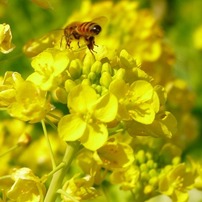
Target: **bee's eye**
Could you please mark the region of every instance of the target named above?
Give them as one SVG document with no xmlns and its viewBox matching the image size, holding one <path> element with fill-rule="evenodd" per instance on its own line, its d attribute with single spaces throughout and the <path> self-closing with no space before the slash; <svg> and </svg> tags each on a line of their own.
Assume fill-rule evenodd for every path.
<svg viewBox="0 0 202 202">
<path fill-rule="evenodd" d="M 96 34 L 96 35 L 100 33 L 101 29 L 101 26 L 97 25 L 96 25 L 92 27 L 91 31 L 95 34 Z"/>
</svg>

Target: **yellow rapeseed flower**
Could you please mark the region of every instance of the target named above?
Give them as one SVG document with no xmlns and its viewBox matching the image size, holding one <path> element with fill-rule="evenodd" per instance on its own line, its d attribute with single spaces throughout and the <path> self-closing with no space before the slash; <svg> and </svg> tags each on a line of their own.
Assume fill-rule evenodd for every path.
<svg viewBox="0 0 202 202">
<path fill-rule="evenodd" d="M 134 160 L 134 156 L 133 149 L 127 144 L 123 142 L 119 142 L 115 134 L 114 136 L 110 136 L 107 142 L 100 148 L 96 151 L 95 152 L 93 156 L 97 163 L 102 167 L 106 169 L 111 170 L 122 169 L 127 167 L 132 164 Z M 119 156 L 119 158 L 116 157 Z"/>
<path fill-rule="evenodd" d="M 62 191 L 61 194 L 62 202 L 77 202 L 83 200 L 88 200 L 93 199 L 99 196 L 100 195 L 99 190 L 98 190 L 94 187 L 93 186 L 94 181 L 92 177 L 93 176 L 88 175 L 82 178 L 78 178 L 77 179 L 78 175 L 73 176 L 70 180 L 66 181 L 62 189 L 63 193 Z"/>
<path fill-rule="evenodd" d="M 8 198 L 15 201 L 43 201 L 44 196 L 45 192 L 45 186 L 41 183 L 39 178 L 33 174 L 32 170 L 28 168 L 21 168 L 13 171 L 11 177 L 14 182 L 7 194 Z"/>
<path fill-rule="evenodd" d="M 6 72 L 4 78 L 3 82 L 0 89 L 0 99 L 1 107 L 7 107 L 8 112 L 11 116 L 19 119 L 25 121 L 36 122 L 40 121 L 45 118 L 46 114 L 53 108 L 49 102 L 46 97 L 46 92 L 42 90 L 33 83 L 29 81 L 24 81 L 19 73 L 13 72 Z"/>
<path fill-rule="evenodd" d="M 167 195 L 171 197 L 173 201 L 180 202 L 187 202 L 188 200 L 188 190 L 189 190 L 193 187 L 195 178 L 195 176 L 194 172 L 190 171 L 187 171 L 186 165 L 182 163 L 170 168 L 171 169 L 166 169 L 164 174 L 162 175 L 160 180 L 159 183 L 159 189 L 160 193 Z"/>
<path fill-rule="evenodd" d="M 58 131 L 61 138 L 66 141 L 71 141 L 80 140 L 83 145 L 88 149 L 95 150 L 99 148 L 106 142 L 108 137 L 108 133 L 107 128 L 105 123 L 111 122 L 115 119 L 117 114 L 118 104 L 116 97 L 112 94 L 108 93 L 100 97 L 97 94 L 95 90 L 91 87 L 85 84 L 81 84 L 73 88 L 70 92 L 68 96 L 68 107 L 70 110 L 70 114 L 63 116 L 60 121 L 58 127 Z"/>
<path fill-rule="evenodd" d="M 6 107 L 10 105 L 15 99 L 15 92 L 20 83 L 23 82 L 23 79 L 19 73 L 15 72 L 7 71 L 9 72 L 6 72 L 2 81 L 0 85 L 0 107 Z"/>
<path fill-rule="evenodd" d="M 10 27 L 11 26 L 5 23 L 1 24 L 0 25 L 0 52 L 4 53 L 5 54 L 6 54 L 12 51 L 15 47 L 12 43 L 11 40 L 12 42 L 12 35 Z"/>
<path fill-rule="evenodd" d="M 159 99 L 155 92 L 154 88 L 152 86 L 149 82 L 143 80 L 139 80 L 135 81 L 130 85 L 126 84 L 124 80 L 123 80 L 118 79 L 113 81 L 110 85 L 110 90 L 119 100 L 119 116 L 124 120 L 130 120 L 132 119 L 140 123 L 146 124 L 150 124 L 154 121 L 155 117 L 155 114 L 158 112 L 159 108 Z"/>
<path fill-rule="evenodd" d="M 67 51 L 60 51 L 56 49 L 46 49 L 48 50 L 44 51 L 35 57 L 33 59 L 31 64 L 35 71 L 35 72 L 30 75 L 27 79 L 27 80 L 31 81 L 37 85 L 43 90 L 50 90 L 55 88 L 59 86 L 62 81 L 62 74 L 67 67 L 69 63 L 69 59 L 70 58 L 66 57 Z"/>
</svg>

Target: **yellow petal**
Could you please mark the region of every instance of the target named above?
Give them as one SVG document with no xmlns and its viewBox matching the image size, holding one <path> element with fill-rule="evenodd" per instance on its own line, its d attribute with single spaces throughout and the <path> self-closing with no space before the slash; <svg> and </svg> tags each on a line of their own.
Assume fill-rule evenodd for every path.
<svg viewBox="0 0 202 202">
<path fill-rule="evenodd" d="M 63 116 L 59 122 L 58 127 L 58 132 L 60 137 L 65 141 L 73 141 L 77 140 L 83 135 L 86 128 L 86 124 L 80 117 L 73 115 L 70 114 L 70 115 Z"/>
<path fill-rule="evenodd" d="M 87 130 L 86 130 L 84 135 L 81 139 L 81 142 L 87 149 L 95 151 L 96 150 L 103 146 L 106 141 L 107 141 L 108 133 L 106 126 L 103 124 L 90 124 L 92 125 L 88 125 Z"/>
<path fill-rule="evenodd" d="M 143 104 L 139 104 L 135 109 L 131 110 L 129 110 L 129 115 L 130 113 L 131 118 L 138 122 L 145 124 L 150 124 L 154 121 L 155 117 L 155 113 L 151 106 L 151 104 L 145 103 L 141 103 Z"/>
<path fill-rule="evenodd" d="M 94 106 L 96 102 L 98 97 L 94 89 L 88 85 L 82 84 L 80 85 L 79 85 L 74 88 L 70 92 L 68 96 L 68 105 L 71 110 L 75 112 L 82 113 L 86 113 L 87 111 L 89 112 L 93 110 L 93 106 Z"/>
<path fill-rule="evenodd" d="M 109 94 L 109 93 L 100 98 L 95 108 L 94 116 L 99 120 L 103 122 L 109 122 L 114 120 L 117 114 L 118 106 L 118 102 L 116 98 L 113 94 Z"/>
<path fill-rule="evenodd" d="M 131 85 L 129 91 L 130 89 L 130 96 L 134 99 L 132 100 L 136 100 L 136 102 L 143 102 L 150 101 L 152 98 L 154 91 L 153 87 L 152 86 L 149 82 L 143 80 L 140 80 L 136 81 Z"/>
<path fill-rule="evenodd" d="M 124 80 L 120 79 L 115 79 L 115 80 L 111 82 L 110 87 L 110 92 L 111 92 L 119 99 L 125 98 L 124 97 L 128 90 L 128 86 L 125 82 Z"/>
</svg>

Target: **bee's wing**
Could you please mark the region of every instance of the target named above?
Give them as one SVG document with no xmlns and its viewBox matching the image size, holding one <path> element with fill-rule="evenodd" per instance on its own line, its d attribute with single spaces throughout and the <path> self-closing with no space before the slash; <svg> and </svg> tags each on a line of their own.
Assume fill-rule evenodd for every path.
<svg viewBox="0 0 202 202">
<path fill-rule="evenodd" d="M 95 18 L 91 21 L 101 26 L 105 25 L 107 23 L 108 19 L 106 16 L 102 16 Z"/>
<path fill-rule="evenodd" d="M 29 40 L 24 46 L 23 48 L 23 52 L 29 57 L 33 57 L 35 56 L 44 50 L 48 48 L 54 47 L 55 43 L 60 39 L 63 34 L 63 29 L 59 29 L 51 31 L 50 32 L 38 38 Z"/>
</svg>

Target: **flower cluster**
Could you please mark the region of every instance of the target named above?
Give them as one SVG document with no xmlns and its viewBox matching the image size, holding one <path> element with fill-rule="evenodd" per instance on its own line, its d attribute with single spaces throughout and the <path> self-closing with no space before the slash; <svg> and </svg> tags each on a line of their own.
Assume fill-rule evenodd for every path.
<svg viewBox="0 0 202 202">
<path fill-rule="evenodd" d="M 51 111 L 51 106 L 46 96 L 46 92 L 42 90 L 31 82 L 29 81 L 24 81 L 19 73 L 15 72 L 6 72 L 1 85 L 1 102 L 0 100 L 1 105 L 0 107 L 6 107 L 8 111 L 8 112 L 11 116 L 19 119 L 24 121 L 37 122 L 43 119 L 48 112 Z"/>
<path fill-rule="evenodd" d="M 3 179 L 3 199 L 21 201 L 25 200 L 50 202 L 55 201 L 58 193 L 60 194 L 60 200 L 64 202 L 89 200 L 104 196 L 105 191 L 103 187 L 107 183 L 119 186 L 121 190 L 133 192 L 128 198 L 132 201 L 142 202 L 158 195 L 163 194 L 169 196 L 173 201 L 184 202 L 188 201 L 188 191 L 194 187 L 201 188 L 201 169 L 196 162 L 187 163 L 182 161 L 181 157 L 183 148 L 197 136 L 196 132 L 195 121 L 189 122 L 192 117 L 190 113 L 194 99 L 193 95 L 184 81 L 176 79 L 173 75 L 172 70 L 174 55 L 168 46 L 163 40 L 163 34 L 157 23 L 148 10 L 138 10 L 138 3 L 131 1 L 122 1 L 115 3 L 111 1 L 106 1 L 93 5 L 88 1 L 84 1 L 80 12 L 75 12 L 68 20 L 65 26 L 71 22 L 80 19 L 85 22 L 102 15 L 108 18 L 107 24 L 102 26 L 102 33 L 96 37 L 93 52 L 86 47 L 85 41 L 73 40 L 70 49 L 65 43 L 63 34 L 55 32 L 29 42 L 24 47 L 25 54 L 32 57 L 31 62 L 34 72 L 24 80 L 18 72 L 6 72 L 0 83 L 0 107 L 7 110 L 9 115 L 24 122 L 34 123 L 41 122 L 45 136 L 41 137 L 40 132 L 36 129 L 37 135 L 33 135 L 34 140 L 21 157 L 19 161 L 13 161 L 14 165 L 27 163 L 40 174 L 44 175 L 41 179 L 35 176 L 30 168 L 22 168 L 12 171 L 12 174 Z M 47 156 L 44 143 L 45 137 L 50 147 L 50 160 Z M 32 151 L 38 168 L 27 158 Z M 51 175 L 52 177 L 51 183 L 47 182 L 47 193 L 45 194 L 44 184 Z M 53 170 L 47 174 L 50 167 L 46 161 L 52 160 Z M 45 122 L 50 124 L 54 129 L 46 129 Z M 187 138 L 187 142 L 177 143 L 181 138 Z M 11 38 L 9 38 L 7 46 L 11 48 Z M 55 156 L 60 164 L 55 166 Z M 1 139 L 0 144 L 4 145 L 5 139 Z M 4 32 L 2 39 L 6 38 L 7 33 Z M 4 161 L 9 162 L 11 155 Z M 28 131 L 34 134 L 33 128 Z M 66 152 L 63 150 L 67 143 Z M 17 145 L 22 145 L 20 140 Z M 55 143 L 50 146 L 50 141 Z M 61 154 L 65 154 L 62 160 Z M 36 151 L 37 146 L 41 148 Z M 71 167 L 70 172 L 66 171 Z M 69 177 L 68 181 L 64 176 Z M 55 153 L 54 158 L 51 153 Z M 6 184 L 10 184 L 9 189 Z"/>
</svg>

